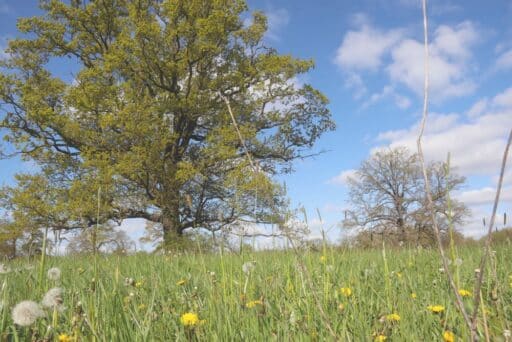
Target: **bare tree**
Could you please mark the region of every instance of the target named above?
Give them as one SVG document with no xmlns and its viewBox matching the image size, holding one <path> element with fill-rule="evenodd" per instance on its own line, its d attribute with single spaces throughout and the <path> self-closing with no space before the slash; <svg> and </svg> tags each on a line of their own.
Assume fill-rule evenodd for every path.
<svg viewBox="0 0 512 342">
<path fill-rule="evenodd" d="M 432 243 L 434 237 L 426 206 L 426 198 L 422 174 L 418 156 L 409 152 L 406 148 L 401 147 L 377 152 L 361 164 L 354 177 L 349 177 L 349 199 L 352 209 L 348 211 L 342 226 L 349 228 L 360 228 L 372 234 L 376 233 L 389 236 L 393 236 L 400 241 L 410 241 L 414 239 L 419 244 Z M 442 231 L 447 231 L 449 222 L 455 223 L 461 223 L 468 213 L 468 209 L 462 203 L 452 200 L 449 213 L 447 203 L 449 191 L 456 190 L 464 183 L 465 179 L 449 171 L 444 163 L 434 162 L 428 165 L 428 176 L 432 185 L 432 193 L 436 214 L 440 219 Z"/>
<path fill-rule="evenodd" d="M 96 240 L 96 246 L 94 246 L 91 229 L 79 230 L 77 234 L 70 238 L 66 250 L 67 252 L 72 254 L 85 253 L 91 253 L 95 250 L 105 253 L 117 253 L 124 254 L 132 250 L 135 244 L 135 242 L 127 235 L 125 231 L 113 229 L 115 228 L 110 225 L 104 225 L 97 231 Z"/>
</svg>

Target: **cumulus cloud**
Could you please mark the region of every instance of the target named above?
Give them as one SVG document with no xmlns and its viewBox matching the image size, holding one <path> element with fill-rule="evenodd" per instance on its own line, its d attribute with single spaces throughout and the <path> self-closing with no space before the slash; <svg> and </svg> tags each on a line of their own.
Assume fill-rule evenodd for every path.
<svg viewBox="0 0 512 342">
<path fill-rule="evenodd" d="M 341 67 L 346 69 L 365 70 L 375 70 L 382 65 L 382 56 L 401 39 L 403 35 L 402 30 L 396 30 L 382 31 L 372 27 L 367 24 L 363 24 L 358 30 L 348 32 L 345 36 L 336 54 L 335 63 Z"/>
<path fill-rule="evenodd" d="M 359 27 L 346 33 L 336 53 L 335 63 L 343 70 L 351 85 L 357 81 L 358 89 L 363 89 L 364 85 L 362 77 L 362 72 L 369 72 L 386 76 L 392 89 L 397 85 L 403 85 L 421 98 L 423 90 L 424 68 L 424 49 L 422 41 L 414 39 L 403 29 L 381 29 L 374 27 L 365 20 L 359 20 Z M 476 88 L 476 84 L 471 77 L 473 48 L 480 39 L 480 35 L 472 22 L 465 21 L 455 25 L 440 25 L 435 31 L 429 46 L 430 82 L 431 100 L 439 102 L 452 97 L 459 97 L 472 93 Z M 378 99 L 391 98 L 399 108 L 405 109 L 409 107 L 410 99 L 393 91 L 394 96 L 380 96 L 374 92 Z M 377 101 L 371 98 L 367 102 L 371 104 Z"/>
<path fill-rule="evenodd" d="M 450 152 L 452 165 L 457 168 L 457 172 L 466 176 L 477 175 L 490 176 L 497 172 L 501 163 L 502 154 L 508 132 L 512 124 L 512 87 L 497 95 L 486 103 L 478 105 L 480 116 L 469 116 L 454 113 L 450 114 L 432 114 L 429 118 L 424 138 L 424 150 L 426 158 L 433 160 L 445 159 L 448 152 Z M 407 129 L 387 131 L 379 134 L 377 140 L 385 144 L 373 150 L 385 147 L 407 146 L 412 151 L 416 151 L 416 140 L 419 126 L 418 122 Z"/>
<path fill-rule="evenodd" d="M 478 33 L 471 22 L 466 21 L 453 27 L 443 25 L 436 29 L 432 42 L 429 47 L 430 52 L 429 61 L 429 71 L 431 98 L 435 101 L 440 101 L 450 97 L 457 97 L 472 93 L 476 87 L 475 83 L 468 77 L 468 62 L 471 56 L 471 48 L 478 40 Z M 388 75 L 393 82 L 401 83 L 421 97 L 423 91 L 424 71 L 424 47 L 422 42 L 412 39 L 404 39 L 391 52 L 392 61 L 387 68 Z"/>
</svg>

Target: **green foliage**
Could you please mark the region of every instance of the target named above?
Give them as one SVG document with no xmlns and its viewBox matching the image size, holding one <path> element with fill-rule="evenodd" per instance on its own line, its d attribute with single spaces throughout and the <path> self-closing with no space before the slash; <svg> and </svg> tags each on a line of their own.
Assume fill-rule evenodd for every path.
<svg viewBox="0 0 512 342">
<path fill-rule="evenodd" d="M 103 0 L 85 2 L 73 1 L 69 4 L 59 1 L 42 2 L 43 15 L 19 20 L 18 29 L 26 36 L 9 41 L 10 58 L 0 65 L 0 98 L 7 113 L 2 120 L 6 142 L 26 159 L 38 164 L 38 175 L 22 175 L 17 188 L 9 188 L 7 199 L 16 211 L 33 225 L 65 230 L 96 224 L 97 191 L 101 188 L 101 222 L 132 217 L 142 217 L 162 225 L 165 237 L 182 233 L 184 229 L 202 227 L 213 231 L 241 217 L 251 218 L 257 222 L 276 221 L 283 201 L 281 188 L 271 180 L 274 174 L 291 171 L 291 161 L 303 156 L 321 134 L 334 128 L 325 97 L 309 85 L 298 85 L 296 77 L 312 68 L 313 62 L 279 54 L 273 49 L 265 47 L 262 40 L 267 27 L 265 15 L 255 12 L 252 23 L 245 26 L 239 16 L 248 9 L 242 0 L 146 0 L 140 1 Z M 255 171 L 248 165 L 242 145 L 232 125 L 223 97 L 229 100 L 249 152 L 261 169 Z M 59 62 L 65 58 L 78 66 L 72 81 L 51 71 L 48 62 Z M 53 202 L 33 197 L 30 188 L 38 188 L 42 182 Z M 256 215 L 251 204 L 257 200 L 261 208 Z M 31 202 L 44 209 L 35 216 Z M 46 222 L 36 221 L 46 216 Z"/>
</svg>

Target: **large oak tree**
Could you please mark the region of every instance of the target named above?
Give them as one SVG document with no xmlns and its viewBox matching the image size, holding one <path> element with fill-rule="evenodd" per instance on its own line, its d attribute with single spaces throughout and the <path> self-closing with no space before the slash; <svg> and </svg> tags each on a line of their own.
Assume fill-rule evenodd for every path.
<svg viewBox="0 0 512 342">
<path fill-rule="evenodd" d="M 291 171 L 291 162 L 306 155 L 321 134 L 334 128 L 325 97 L 312 87 L 298 82 L 297 76 L 311 69 L 313 62 L 279 54 L 263 44 L 267 23 L 264 14 L 255 12 L 250 23 L 242 18 L 248 14 L 244 0 L 106 0 L 65 2 L 52 0 L 40 2 L 44 15 L 18 20 L 18 29 L 24 36 L 10 41 L 8 51 L 10 57 L 1 63 L 0 96 L 4 113 L 1 124 L 6 142 L 4 154 L 16 153 L 35 164 L 36 173 L 18 175 L 18 186 L 5 188 L 3 194 L 14 217 L 58 230 L 81 228 L 112 220 L 139 217 L 161 224 L 165 242 L 189 228 L 217 229 L 236 220 L 275 221 L 283 198 L 279 188 L 272 180 L 273 175 Z M 240 134 L 236 131 L 227 104 L 231 106 Z M 257 167 L 252 167 L 246 157 L 248 152 Z"/>
</svg>

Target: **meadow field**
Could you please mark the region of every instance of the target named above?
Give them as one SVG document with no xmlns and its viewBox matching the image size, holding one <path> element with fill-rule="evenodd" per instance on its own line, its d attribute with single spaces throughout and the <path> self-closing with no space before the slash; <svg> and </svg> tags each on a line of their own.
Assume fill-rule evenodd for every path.
<svg viewBox="0 0 512 342">
<path fill-rule="evenodd" d="M 326 249 L 322 252 L 275 251 L 217 255 L 205 254 L 108 256 L 90 257 L 48 257 L 42 270 L 38 260 L 13 262 L 2 267 L 0 277 L 2 302 L 0 320 L 1 341 L 186 341 L 190 340 L 213 341 L 311 341 L 334 340 L 351 341 L 439 341 L 467 340 L 468 335 L 461 315 L 457 312 L 436 250 L 417 249 L 385 250 Z M 492 341 L 509 340 L 508 333 L 512 319 L 512 254 L 509 246 L 501 246 L 494 251 L 482 290 L 484 309 L 480 322 L 486 322 L 488 329 L 480 328 L 482 339 L 487 333 Z M 457 259 L 451 265 L 466 305 L 471 307 L 475 272 L 482 250 L 477 247 L 459 248 Z M 13 323 L 13 308 L 17 303 L 28 300 L 40 303 L 47 292 L 54 287 L 62 288 L 62 294 L 57 289 L 56 304 L 43 310 L 44 314 L 31 325 L 22 327 Z"/>
</svg>

